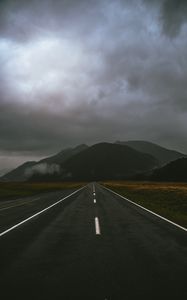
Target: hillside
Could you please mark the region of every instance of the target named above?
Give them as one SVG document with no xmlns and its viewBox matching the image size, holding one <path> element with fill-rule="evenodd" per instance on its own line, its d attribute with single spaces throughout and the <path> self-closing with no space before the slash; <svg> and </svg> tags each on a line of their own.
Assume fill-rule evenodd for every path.
<svg viewBox="0 0 187 300">
<path fill-rule="evenodd" d="M 173 161 L 161 168 L 155 170 L 151 176 L 150 177 L 151 180 L 160 181 L 175 181 L 186 182 L 187 180 L 187 158 L 180 158 L 179 160 Z"/>
<path fill-rule="evenodd" d="M 1 177 L 2 182 L 3 181 L 24 181 L 28 179 L 36 174 L 39 175 L 39 174 L 43 176 L 45 174 L 50 176 L 54 174 L 59 174 L 60 170 L 60 165 L 72 156 L 88 148 L 88 146 L 83 144 L 74 148 L 70 148 L 63 150 L 58 153 L 54 155 L 41 160 L 37 162 L 31 161 L 33 162 L 27 162 Z"/>
<path fill-rule="evenodd" d="M 101 143 L 88 147 L 87 145 L 83 144 L 76 147 L 63 150 L 56 154 L 36 162 L 27 162 L 1 177 L 1 181 L 21 181 L 32 180 L 41 181 L 45 180 L 49 181 L 62 180 L 87 180 L 114 179 L 135 179 L 139 180 L 148 179 L 154 168 L 159 167 L 186 155 L 179 152 L 167 149 L 158 145 L 144 141 L 133 141 L 121 142 L 119 141 L 115 143 Z"/>
<path fill-rule="evenodd" d="M 1 177 L 1 180 L 4 181 L 22 181 L 26 180 L 25 171 L 26 170 L 29 168 L 32 168 L 35 164 L 36 166 L 36 162 L 34 161 L 28 161 L 30 162 L 26 162 L 23 164 L 14 169 Z"/>
<path fill-rule="evenodd" d="M 13 168 L 3 168 L 5 169 L 0 169 L 0 177 L 4 176 L 4 175 L 13 170 Z"/>
<path fill-rule="evenodd" d="M 153 157 L 148 154 L 142 153 L 135 150 L 127 146 L 107 143 L 101 143 L 94 145 L 67 160 L 62 166 L 63 170 L 63 176 L 66 177 L 77 180 L 90 180 L 113 179 L 123 179 L 131 177 L 135 174 L 155 168 L 158 164 L 157 160 Z"/>
<path fill-rule="evenodd" d="M 162 166 L 170 162 L 180 158 L 187 156 L 184 154 L 173 150 L 167 149 L 165 148 L 153 143 L 145 141 L 140 141 L 136 140 L 138 141 L 118 141 L 116 142 L 117 144 L 126 145 L 138 151 L 139 151 L 150 154 L 151 155 L 155 157 L 159 162 L 160 166 Z"/>
<path fill-rule="evenodd" d="M 49 164 L 53 163 L 57 164 L 61 164 L 74 155 L 88 148 L 88 146 L 84 144 L 80 144 L 82 145 L 79 145 L 74 148 L 68 148 L 64 150 L 60 151 L 60 152 L 53 156 L 48 157 L 39 161 L 38 164 L 43 163 L 49 163 Z"/>
</svg>

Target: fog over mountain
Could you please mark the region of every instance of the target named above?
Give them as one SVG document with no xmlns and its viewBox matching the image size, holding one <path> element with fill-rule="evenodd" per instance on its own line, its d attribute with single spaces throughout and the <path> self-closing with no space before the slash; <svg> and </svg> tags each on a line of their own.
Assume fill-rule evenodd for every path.
<svg viewBox="0 0 187 300">
<path fill-rule="evenodd" d="M 133 141 L 121 142 L 119 141 L 114 143 L 100 143 L 90 146 L 90 147 L 84 144 L 79 145 L 74 148 L 68 148 L 61 151 L 54 155 L 38 161 L 31 161 L 25 162 L 16 168 L 5 174 L 0 179 L 2 181 L 35 181 L 82 180 L 119 179 L 142 179 L 150 175 L 154 170 L 180 158 L 187 157 L 185 154 L 161 147 L 159 145 L 144 141 Z"/>
<path fill-rule="evenodd" d="M 83 143 L 90 145 L 102 141 L 112 142 L 116 140 L 147 140 L 187 154 L 187 142 L 186 138 L 187 118 L 187 4 L 187 0 L 76 0 L 29 0 L 1 0 L 0 6 L 0 170 L 15 167 L 28 160 L 37 160 L 63 149 Z"/>
</svg>

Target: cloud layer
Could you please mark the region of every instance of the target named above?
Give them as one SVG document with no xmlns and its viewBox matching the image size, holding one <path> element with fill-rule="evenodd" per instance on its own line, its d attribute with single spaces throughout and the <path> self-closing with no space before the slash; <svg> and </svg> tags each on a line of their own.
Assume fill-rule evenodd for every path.
<svg viewBox="0 0 187 300">
<path fill-rule="evenodd" d="M 7 0 L 0 2 L 0 144 L 1 157 L 14 155 L 38 157 L 47 155 L 63 148 L 81 143 L 93 143 L 101 141 L 107 141 L 135 139 L 143 139 L 153 141 L 172 148 L 187 152 L 186 132 L 187 120 L 187 92 L 186 88 L 187 80 L 187 6 L 186 1 L 178 0 L 139 0 L 129 1 L 115 0 L 91 1 L 81 0 L 61 1 L 56 0 L 26 1 Z"/>
</svg>

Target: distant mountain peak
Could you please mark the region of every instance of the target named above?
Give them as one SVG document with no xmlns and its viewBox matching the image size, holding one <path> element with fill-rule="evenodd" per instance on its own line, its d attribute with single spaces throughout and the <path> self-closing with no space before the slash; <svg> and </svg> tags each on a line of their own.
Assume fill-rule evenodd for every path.
<svg viewBox="0 0 187 300">
<path fill-rule="evenodd" d="M 142 153 L 130 147 L 112 143 L 102 142 L 93 145 L 84 151 L 77 154 L 73 156 L 62 165 L 62 167 L 65 171 L 64 175 L 66 178 L 66 174 L 71 174 L 71 180 L 92 180 L 115 179 L 123 179 L 128 178 L 132 176 L 137 173 L 144 171 L 149 170 L 158 166 L 157 161 L 155 158 L 148 154 Z"/>
<path fill-rule="evenodd" d="M 84 149 L 88 148 L 88 145 L 84 144 L 81 144 L 76 146 L 75 145 L 74 150 L 77 149 Z"/>
<path fill-rule="evenodd" d="M 58 170 L 61 163 L 62 164 L 63 163 L 72 156 L 88 148 L 88 146 L 84 144 L 80 144 L 82 145 L 78 145 L 74 148 L 69 148 L 62 150 L 56 154 L 52 156 L 43 159 L 37 162 L 33 161 L 30 161 L 26 162 L 20 166 L 2 176 L 1 180 L 12 181 L 24 181 L 28 179 L 28 175 L 31 174 L 39 173 L 39 171 L 44 173 L 45 169 L 46 170 L 46 174 L 51 173 L 52 173 L 52 170 Z M 55 172 L 53 173 L 57 173 L 59 172 Z"/>
<path fill-rule="evenodd" d="M 185 157 L 186 155 L 177 151 L 165 148 L 155 143 L 146 141 L 144 140 L 132 140 L 128 141 L 116 141 L 117 144 L 123 145 L 127 145 L 132 148 L 142 152 L 147 153 L 157 158 L 160 163 L 160 166 L 168 163 L 171 161 L 175 160 L 182 157 Z"/>
<path fill-rule="evenodd" d="M 167 149 L 151 142 L 148 142 L 144 140 L 133 140 L 129 141 L 117 141 L 114 143 L 100 142 L 89 147 L 85 144 L 81 144 L 71 148 L 64 149 L 52 156 L 43 159 L 37 162 L 32 161 L 26 162 L 20 166 L 4 175 L 0 180 L 13 181 L 24 181 L 32 177 L 34 179 L 38 180 L 46 178 L 46 180 L 69 180 L 80 179 L 89 180 L 103 178 L 119 179 L 126 178 L 145 171 L 146 172 L 158 167 L 165 165 L 170 162 L 185 156 L 184 154 L 176 151 Z M 31 177 L 27 177 L 32 173 Z"/>
</svg>

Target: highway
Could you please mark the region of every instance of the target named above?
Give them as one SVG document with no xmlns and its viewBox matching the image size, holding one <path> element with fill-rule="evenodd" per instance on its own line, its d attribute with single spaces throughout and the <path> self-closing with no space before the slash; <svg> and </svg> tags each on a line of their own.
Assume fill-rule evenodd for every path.
<svg viewBox="0 0 187 300">
<path fill-rule="evenodd" d="M 1 299 L 28 299 L 101 300 L 168 299 L 187 299 L 187 235 L 186 231 L 133 204 L 96 183 L 91 183 L 78 190 L 70 190 L 48 193 L 25 199 L 20 199 L 9 202 L 0 203 L 0 283 Z"/>
</svg>

